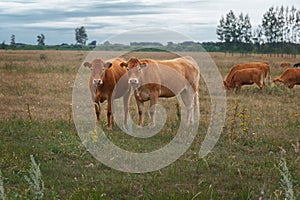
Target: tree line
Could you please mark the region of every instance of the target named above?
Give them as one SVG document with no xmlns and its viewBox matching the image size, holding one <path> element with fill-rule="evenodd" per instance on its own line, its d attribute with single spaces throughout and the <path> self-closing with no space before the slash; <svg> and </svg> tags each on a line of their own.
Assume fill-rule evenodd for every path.
<svg viewBox="0 0 300 200">
<path fill-rule="evenodd" d="M 261 22 L 256 29 L 252 29 L 251 21 L 249 15 L 241 13 L 237 16 L 231 9 L 225 16 L 222 16 L 216 30 L 217 37 L 220 43 L 219 46 L 222 51 L 250 51 L 266 53 L 270 52 L 281 53 L 299 53 L 300 51 L 298 45 L 300 42 L 300 10 L 298 10 L 293 6 L 291 7 L 285 6 L 276 7 L 272 6 L 263 14 Z"/>
<path fill-rule="evenodd" d="M 85 46 L 88 39 L 88 35 L 87 34 L 84 26 L 80 26 L 82 27 L 77 27 L 75 30 L 75 35 L 76 45 L 79 46 Z M 37 35 L 37 45 L 40 46 L 45 46 L 45 42 L 46 38 L 44 34 L 42 33 L 39 35 Z M 16 41 L 16 37 L 13 33 L 10 38 L 10 43 L 9 45 L 11 47 L 16 47 L 17 45 L 22 46 L 26 45 L 27 44 L 17 43 Z M 0 44 L 0 49 L 4 46 L 8 46 L 8 45 L 6 45 L 4 41 L 3 41 L 1 45 Z M 89 45 L 96 45 L 96 41 L 92 41 Z M 66 44 L 61 44 L 64 45 L 68 45 Z"/>
</svg>

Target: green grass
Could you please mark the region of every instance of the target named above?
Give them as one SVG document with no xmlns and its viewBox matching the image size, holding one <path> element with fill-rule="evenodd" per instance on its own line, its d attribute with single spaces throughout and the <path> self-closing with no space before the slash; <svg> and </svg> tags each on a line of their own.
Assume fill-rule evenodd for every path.
<svg viewBox="0 0 300 200">
<path fill-rule="evenodd" d="M 24 178 L 30 166 L 30 154 L 34 155 L 35 159 L 40 165 L 43 180 L 45 184 L 45 199 L 59 198 L 64 199 L 68 198 L 75 199 L 120 199 L 129 198 L 152 199 L 190 199 L 197 195 L 197 199 L 257 199 L 263 190 L 265 197 L 272 197 L 274 192 L 279 189 L 280 172 L 274 170 L 280 160 L 280 147 L 287 149 L 287 160 L 293 180 L 299 180 L 299 172 L 298 165 L 294 162 L 298 155 L 292 152 L 290 140 L 278 141 L 274 138 L 269 136 L 263 137 L 257 137 L 247 133 L 239 133 L 238 139 L 232 140 L 226 132 L 222 136 L 212 152 L 204 160 L 197 158 L 197 152 L 199 148 L 199 143 L 204 139 L 199 134 L 188 152 L 173 164 L 158 171 L 142 174 L 133 174 L 116 171 L 102 164 L 91 156 L 82 145 L 74 126 L 62 120 L 34 121 L 28 121 L 20 119 L 0 120 L 1 134 L 0 150 L 5 153 L 1 155 L 0 164 L 4 179 L 4 186 L 7 197 L 13 198 L 17 194 L 22 198 L 26 198 L 28 186 Z M 114 140 L 123 141 L 123 145 L 130 145 L 134 141 L 130 138 L 123 140 L 122 132 L 114 131 Z M 285 126 L 291 132 L 299 129 L 299 122 L 291 122 Z M 151 149 L 152 145 L 162 142 L 155 139 L 148 143 L 142 142 L 146 149 Z M 295 194 L 299 196 L 299 181 L 294 184 Z M 137 145 L 130 148 L 138 150 L 141 146 Z M 161 141 L 169 139 L 161 136 Z"/>
</svg>

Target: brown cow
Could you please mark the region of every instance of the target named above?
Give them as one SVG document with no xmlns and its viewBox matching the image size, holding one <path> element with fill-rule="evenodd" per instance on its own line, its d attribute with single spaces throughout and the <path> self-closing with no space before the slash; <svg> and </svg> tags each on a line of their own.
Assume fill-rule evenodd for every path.
<svg viewBox="0 0 300 200">
<path fill-rule="evenodd" d="M 284 68 L 287 67 L 291 67 L 293 65 L 289 62 L 282 62 L 280 65 L 280 67 Z"/>
<path fill-rule="evenodd" d="M 229 89 L 229 83 L 231 80 L 234 73 L 238 70 L 249 68 L 256 68 L 261 69 L 264 73 L 264 80 L 263 85 L 265 85 L 265 82 L 267 78 L 270 79 L 270 67 L 268 63 L 264 62 L 251 62 L 247 63 L 239 64 L 236 65 L 232 68 L 227 76 L 223 82 L 224 86 L 228 89 Z"/>
<path fill-rule="evenodd" d="M 240 90 L 243 85 L 251 85 L 255 83 L 259 86 L 259 87 L 261 90 L 264 85 L 264 76 L 265 72 L 260 69 L 256 68 L 245 68 L 247 69 L 243 69 L 235 71 L 228 85 L 228 89 L 236 89 L 236 92 Z"/>
<path fill-rule="evenodd" d="M 274 83 L 279 82 L 284 83 L 287 87 L 291 89 L 296 85 L 300 85 L 300 68 L 289 68 L 285 70 L 281 76 L 274 79 L 273 81 Z"/>
<path fill-rule="evenodd" d="M 150 126 L 154 126 L 154 121 L 155 105 L 157 102 L 159 97 L 163 97 L 168 98 L 180 94 L 187 111 L 187 123 L 194 122 L 194 115 L 197 111 L 198 102 L 197 93 L 198 95 L 199 74 L 199 70 L 196 62 L 191 57 L 187 56 L 188 57 L 176 58 L 176 59 L 160 61 L 148 59 L 140 60 L 136 58 L 132 58 L 126 63 L 121 63 L 121 67 L 127 67 L 128 73 L 128 82 L 134 91 L 136 102 L 138 106 L 139 119 L 138 123 L 139 127 L 143 125 L 143 118 L 144 102 L 150 100 Z"/>
<path fill-rule="evenodd" d="M 112 94 L 115 86 L 118 81 L 127 71 L 119 67 L 121 63 L 125 61 L 120 58 L 115 58 L 112 62 L 108 61 L 109 62 L 104 63 L 104 61 L 100 59 L 93 59 L 92 63 L 86 62 L 84 64 L 85 67 L 89 67 L 92 70 L 89 81 L 89 86 L 91 93 L 92 99 L 95 105 L 95 110 L 98 124 L 100 124 L 100 103 L 102 103 L 106 100 L 108 101 L 107 114 L 107 129 L 111 129 L 112 127 L 113 120 L 111 104 L 113 94 Z M 124 125 L 127 126 L 128 106 L 128 101 L 130 92 L 128 90 L 129 88 L 127 82 L 123 82 L 125 83 L 119 85 L 124 86 L 120 91 L 122 92 L 117 92 L 113 99 L 123 97 L 123 99 L 125 114 Z"/>
</svg>

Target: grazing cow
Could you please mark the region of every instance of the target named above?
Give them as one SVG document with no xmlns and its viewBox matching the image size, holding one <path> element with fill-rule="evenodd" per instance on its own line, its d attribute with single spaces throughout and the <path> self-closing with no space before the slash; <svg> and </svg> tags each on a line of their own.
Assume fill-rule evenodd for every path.
<svg viewBox="0 0 300 200">
<path fill-rule="evenodd" d="M 284 83 L 287 87 L 291 89 L 296 85 L 300 85 L 300 68 L 287 68 L 289 69 L 285 70 L 281 76 L 274 79 L 273 81 L 274 83 L 279 82 Z"/>
<path fill-rule="evenodd" d="M 297 63 L 292 66 L 295 68 L 296 68 L 300 67 L 300 63 Z"/>
<path fill-rule="evenodd" d="M 250 63 L 238 64 L 236 65 L 232 68 L 227 76 L 223 82 L 224 86 L 228 89 L 230 89 L 229 86 L 229 84 L 231 80 L 234 73 L 238 70 L 249 68 L 256 68 L 261 69 L 264 73 L 264 80 L 263 85 L 265 85 L 265 82 L 267 78 L 270 79 L 270 67 L 268 63 L 264 62 L 248 62 Z"/>
<path fill-rule="evenodd" d="M 163 61 L 148 59 L 140 60 L 136 58 L 132 58 L 126 63 L 121 63 L 121 67 L 126 67 L 128 71 L 128 82 L 133 90 L 138 108 L 139 118 L 138 125 L 143 126 L 143 120 L 144 102 L 150 100 L 150 126 L 154 126 L 155 120 L 154 121 L 155 107 L 159 97 L 164 97 L 166 98 L 173 97 L 179 94 L 181 95 L 183 102 L 187 110 L 187 124 L 188 124 L 194 121 L 194 114 L 196 113 L 198 104 L 198 97 L 197 99 L 199 80 L 199 70 L 197 64 L 192 57 L 187 56 L 170 60 L 163 60 Z"/>
<path fill-rule="evenodd" d="M 280 67 L 284 68 L 287 67 L 291 67 L 293 65 L 289 62 L 282 62 L 280 65 Z"/>
<path fill-rule="evenodd" d="M 92 98 L 95 105 L 95 111 L 98 123 L 100 124 L 100 103 L 102 103 L 106 100 L 108 101 L 107 114 L 107 129 L 111 129 L 112 127 L 113 120 L 111 104 L 112 98 L 119 98 L 123 96 L 123 100 L 125 112 L 125 116 L 124 125 L 127 126 L 128 106 L 128 101 L 130 92 L 128 90 L 129 88 L 127 82 L 125 82 L 123 84 L 119 84 L 123 86 L 116 94 L 116 96 L 113 96 L 114 87 L 118 81 L 127 71 L 119 67 L 121 63 L 125 61 L 121 58 L 118 58 L 111 61 L 113 62 L 107 61 L 109 62 L 104 63 L 104 61 L 100 59 L 95 59 L 90 63 L 85 61 L 84 66 L 89 68 L 92 70 L 89 81 L 89 86 Z"/>
<path fill-rule="evenodd" d="M 255 83 L 259 86 L 260 89 L 262 89 L 264 85 L 264 76 L 265 74 L 263 70 L 256 68 L 245 68 L 247 69 L 243 69 L 235 71 L 228 85 L 228 89 L 231 90 L 237 89 L 236 90 L 237 93 L 241 88 L 244 85 L 251 85 Z"/>
</svg>

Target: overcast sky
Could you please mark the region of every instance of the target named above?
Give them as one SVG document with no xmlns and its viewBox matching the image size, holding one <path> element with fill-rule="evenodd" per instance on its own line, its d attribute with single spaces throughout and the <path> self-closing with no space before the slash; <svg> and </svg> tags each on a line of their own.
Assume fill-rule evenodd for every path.
<svg viewBox="0 0 300 200">
<path fill-rule="evenodd" d="M 0 42 L 10 43 L 10 36 L 14 34 L 17 42 L 36 44 L 37 36 L 42 33 L 46 36 L 46 44 L 75 43 L 75 27 L 85 26 L 88 36 L 88 42 L 95 40 L 100 43 L 112 36 L 137 29 L 142 30 L 150 27 L 155 28 L 162 28 L 178 32 L 196 41 L 216 41 L 216 27 L 220 18 L 231 10 L 237 15 L 242 12 L 249 15 L 254 28 L 261 23 L 262 15 L 272 6 L 280 6 L 282 5 L 291 7 L 293 5 L 300 10 L 300 0 L 252 0 L 248 1 L 226 0 L 139 0 L 79 0 L 81 1 L 70 0 L 0 0 Z"/>
</svg>

